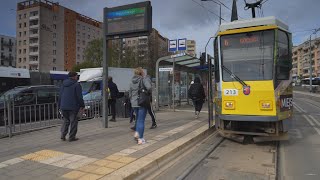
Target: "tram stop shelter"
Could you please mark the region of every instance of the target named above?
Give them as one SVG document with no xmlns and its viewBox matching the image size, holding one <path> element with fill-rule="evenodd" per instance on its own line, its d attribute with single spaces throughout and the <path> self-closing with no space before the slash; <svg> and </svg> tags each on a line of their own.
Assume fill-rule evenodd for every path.
<svg viewBox="0 0 320 180">
<path fill-rule="evenodd" d="M 158 111 L 160 107 L 170 106 L 169 107 L 174 109 L 178 106 L 189 104 L 190 100 L 188 96 L 188 90 L 191 84 L 195 77 L 199 77 L 205 86 L 205 92 L 207 89 L 207 82 L 208 76 L 207 72 L 208 66 L 206 65 L 201 65 L 199 58 L 189 55 L 185 53 L 173 55 L 159 58 L 156 63 L 156 83 L 155 106 Z"/>
</svg>

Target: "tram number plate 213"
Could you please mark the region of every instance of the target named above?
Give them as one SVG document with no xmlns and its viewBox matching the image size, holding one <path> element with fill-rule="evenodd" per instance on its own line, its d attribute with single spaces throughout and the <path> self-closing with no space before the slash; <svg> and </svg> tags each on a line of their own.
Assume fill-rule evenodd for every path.
<svg viewBox="0 0 320 180">
<path fill-rule="evenodd" d="M 224 89 L 224 95 L 227 96 L 238 96 L 238 90 L 236 89 Z"/>
</svg>

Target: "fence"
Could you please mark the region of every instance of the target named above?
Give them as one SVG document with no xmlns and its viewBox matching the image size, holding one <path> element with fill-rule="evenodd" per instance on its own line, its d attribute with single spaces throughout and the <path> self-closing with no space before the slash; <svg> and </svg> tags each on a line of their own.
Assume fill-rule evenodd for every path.
<svg viewBox="0 0 320 180">
<path fill-rule="evenodd" d="M 36 99 L 34 103 L 24 103 L 18 102 L 18 100 L 14 98 L 7 98 L 2 105 L 0 103 L 0 137 L 10 137 L 13 135 L 26 132 L 57 126 L 62 123 L 62 115 L 58 108 L 56 100 L 51 103 L 42 103 Z M 78 114 L 80 120 L 86 119 L 90 119 L 102 116 L 102 103 L 101 99 L 96 101 L 85 101 L 85 107 L 82 113 Z"/>
</svg>

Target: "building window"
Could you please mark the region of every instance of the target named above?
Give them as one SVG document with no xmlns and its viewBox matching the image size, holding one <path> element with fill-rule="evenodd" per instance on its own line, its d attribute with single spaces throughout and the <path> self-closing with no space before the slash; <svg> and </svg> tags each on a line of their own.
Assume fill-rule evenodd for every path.
<svg viewBox="0 0 320 180">
<path fill-rule="evenodd" d="M 26 54 L 26 49 L 23 49 L 23 54 Z"/>
<path fill-rule="evenodd" d="M 20 57 L 19 59 L 19 63 L 21 63 L 22 59 Z"/>
<path fill-rule="evenodd" d="M 24 33 L 25 37 L 27 33 L 26 32 L 25 30 Z"/>
<path fill-rule="evenodd" d="M 53 24 L 53 29 L 56 29 L 57 28 L 56 24 Z"/>
<path fill-rule="evenodd" d="M 24 27 L 28 26 L 27 25 L 26 21 L 24 24 Z"/>
<path fill-rule="evenodd" d="M 21 41 L 19 41 L 19 46 L 21 46 Z"/>
<path fill-rule="evenodd" d="M 25 13 L 24 16 L 25 19 L 27 17 Z"/>
<path fill-rule="evenodd" d="M 21 49 L 19 49 L 19 54 L 21 54 Z"/>
<path fill-rule="evenodd" d="M 19 16 L 20 21 L 22 16 L 20 13 Z"/>
<path fill-rule="evenodd" d="M 80 24 L 77 24 L 77 28 L 80 29 L 81 28 Z"/>
<path fill-rule="evenodd" d="M 53 67 L 53 71 L 56 71 L 56 67 Z"/>
<path fill-rule="evenodd" d="M 53 41 L 53 45 L 55 48 L 56 44 L 56 41 Z"/>
<path fill-rule="evenodd" d="M 77 31 L 77 35 L 80 36 L 80 31 Z"/>
<path fill-rule="evenodd" d="M 25 46 L 27 44 L 25 39 L 23 43 Z"/>
<path fill-rule="evenodd" d="M 91 29 L 89 28 L 91 27 L 88 27 L 88 31 L 89 33 Z"/>
<path fill-rule="evenodd" d="M 83 37 L 84 39 L 86 34 L 84 33 L 83 33 Z"/>
<path fill-rule="evenodd" d="M 90 39 L 90 37 L 92 36 L 88 35 L 88 39 Z"/>
<path fill-rule="evenodd" d="M 77 57 L 78 61 L 80 59 L 80 55 L 78 53 Z"/>
<path fill-rule="evenodd" d="M 19 33 L 19 37 L 21 37 L 22 33 L 20 31 Z"/>
<path fill-rule="evenodd" d="M 82 29 L 85 30 L 85 26 L 84 25 Z"/>
<path fill-rule="evenodd" d="M 23 62 L 26 62 L 26 58 L 23 58 Z"/>
<path fill-rule="evenodd" d="M 77 47 L 77 50 L 80 51 L 80 47 Z"/>
<path fill-rule="evenodd" d="M 77 42 L 78 45 L 80 45 L 80 39 L 78 39 Z"/>
<path fill-rule="evenodd" d="M 54 57 L 53 62 L 54 63 L 56 63 L 56 59 Z"/>
<path fill-rule="evenodd" d="M 26 66 L 23 66 L 24 69 L 26 69 Z"/>
<path fill-rule="evenodd" d="M 82 44 L 85 45 L 85 41 L 82 41 Z"/>
<path fill-rule="evenodd" d="M 22 26 L 20 22 L 19 24 L 19 28 L 23 27 Z"/>
<path fill-rule="evenodd" d="M 53 50 L 53 55 L 56 55 L 56 50 Z"/>
<path fill-rule="evenodd" d="M 53 18 L 53 20 L 56 20 L 57 16 L 54 15 Z"/>
<path fill-rule="evenodd" d="M 56 33 L 53 33 L 53 38 L 56 38 Z"/>
</svg>

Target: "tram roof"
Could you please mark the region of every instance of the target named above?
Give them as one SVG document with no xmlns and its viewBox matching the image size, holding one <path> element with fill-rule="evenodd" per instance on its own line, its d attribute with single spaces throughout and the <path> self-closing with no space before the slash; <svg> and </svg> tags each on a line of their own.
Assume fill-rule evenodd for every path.
<svg viewBox="0 0 320 180">
<path fill-rule="evenodd" d="M 284 30 L 289 31 L 289 29 L 288 25 L 287 25 L 280 20 L 274 17 L 275 16 L 269 16 L 271 17 L 256 18 L 244 20 L 239 20 L 227 23 L 225 23 L 221 24 L 219 30 L 220 32 L 229 30 L 233 29 L 237 29 L 241 28 L 250 27 L 262 26 L 271 25 L 275 25 L 279 27 Z"/>
</svg>

